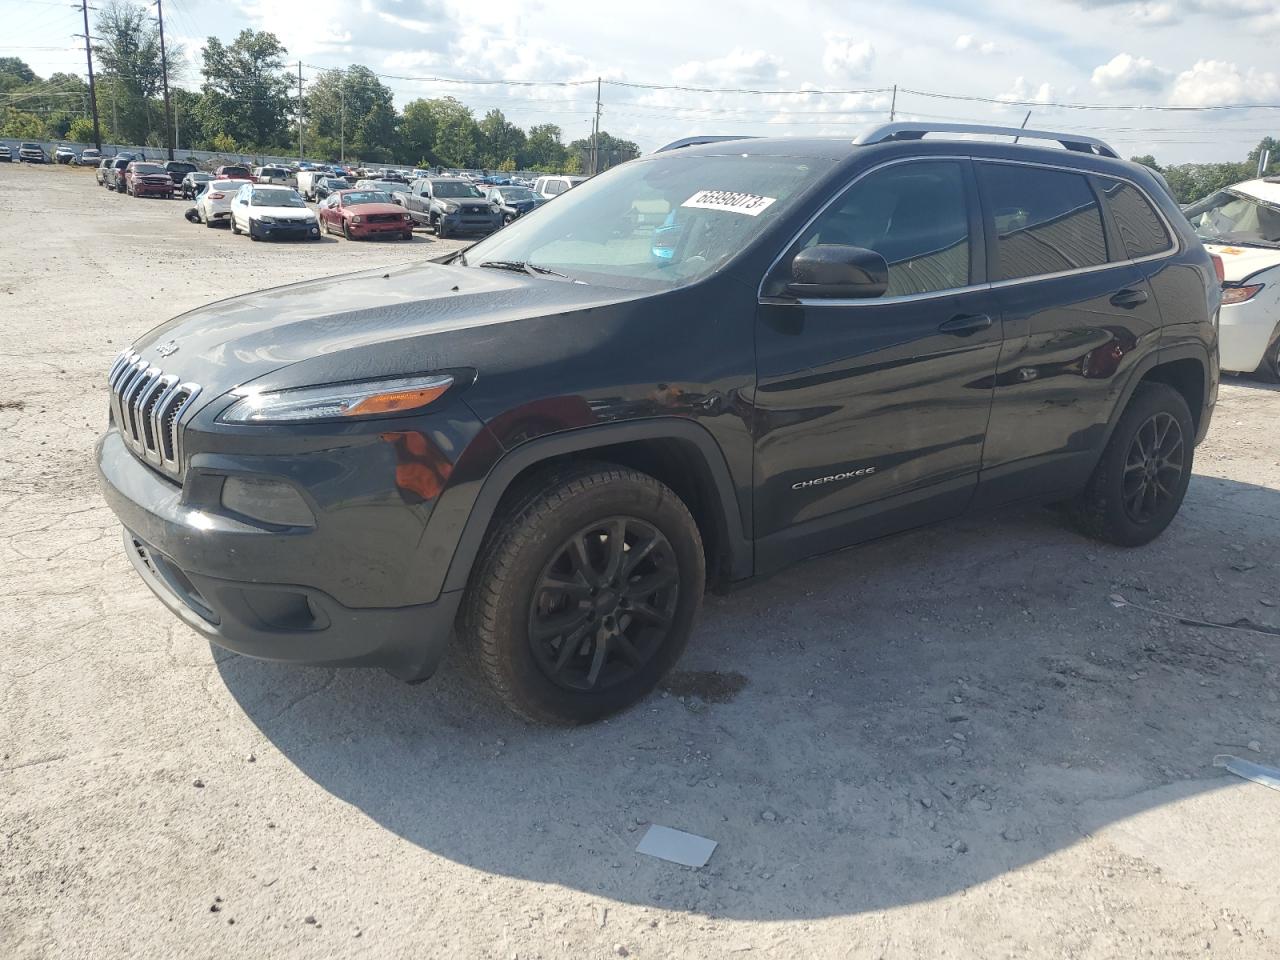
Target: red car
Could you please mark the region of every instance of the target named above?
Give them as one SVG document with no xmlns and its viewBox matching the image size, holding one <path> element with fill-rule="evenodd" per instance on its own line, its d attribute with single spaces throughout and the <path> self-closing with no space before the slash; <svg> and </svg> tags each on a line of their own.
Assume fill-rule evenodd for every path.
<svg viewBox="0 0 1280 960">
<path fill-rule="evenodd" d="M 349 240 L 391 235 L 407 240 L 412 240 L 412 219 L 404 209 L 393 202 L 389 194 L 381 191 L 350 189 L 333 192 L 319 205 L 322 229 L 327 233 L 337 229 Z"/>
<path fill-rule="evenodd" d="M 152 196 L 161 196 L 171 200 L 174 195 L 174 184 L 166 168 L 160 164 L 142 161 L 134 161 L 129 163 L 124 172 L 125 188 L 128 194 L 135 197 Z"/>
<path fill-rule="evenodd" d="M 239 165 L 222 165 L 215 169 L 214 174 L 214 178 L 220 180 L 252 180 L 251 172 L 247 166 Z"/>
</svg>

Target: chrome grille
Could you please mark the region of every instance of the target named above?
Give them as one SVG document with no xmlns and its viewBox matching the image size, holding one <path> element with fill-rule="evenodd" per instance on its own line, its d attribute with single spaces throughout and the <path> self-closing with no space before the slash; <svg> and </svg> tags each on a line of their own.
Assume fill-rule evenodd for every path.
<svg viewBox="0 0 1280 960">
<path fill-rule="evenodd" d="M 183 417 L 201 390 L 197 384 L 181 382 L 176 375 L 168 374 L 144 360 L 135 351 L 126 351 L 117 357 L 108 374 L 112 417 L 124 440 L 137 456 L 166 473 L 180 479 L 182 475 L 181 430 Z"/>
</svg>

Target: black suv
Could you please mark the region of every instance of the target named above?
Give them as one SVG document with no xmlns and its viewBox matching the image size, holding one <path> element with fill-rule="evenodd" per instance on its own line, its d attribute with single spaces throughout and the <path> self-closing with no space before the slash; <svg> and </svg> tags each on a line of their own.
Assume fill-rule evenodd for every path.
<svg viewBox="0 0 1280 960">
<path fill-rule="evenodd" d="M 1088 137 L 985 127 L 963 131 L 1058 140 L 1066 148 L 930 138 L 956 128 L 895 123 L 850 140 L 752 140 L 684 145 L 613 168 L 482 242 L 432 263 L 383 268 L 236 297 L 174 319 L 141 338 L 110 370 L 110 426 L 96 449 L 105 496 L 123 524 L 127 557 L 172 611 L 222 646 L 257 657 L 310 664 L 383 666 L 410 680 L 433 672 L 455 627 L 499 697 L 527 719 L 588 722 L 643 698 L 683 652 L 702 594 L 821 553 L 976 509 L 1019 501 L 1062 502 L 1087 534 L 1132 547 L 1157 537 L 1178 511 L 1216 399 L 1219 284 L 1213 264 L 1160 179 Z"/>
</svg>

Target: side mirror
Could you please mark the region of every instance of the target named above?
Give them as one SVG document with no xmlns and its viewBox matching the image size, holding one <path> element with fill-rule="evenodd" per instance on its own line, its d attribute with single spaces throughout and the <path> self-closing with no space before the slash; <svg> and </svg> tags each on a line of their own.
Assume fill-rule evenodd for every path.
<svg viewBox="0 0 1280 960">
<path fill-rule="evenodd" d="M 820 244 L 800 251 L 791 261 L 791 278 L 786 287 L 788 294 L 802 298 L 862 299 L 882 296 L 888 288 L 888 264 L 880 253 L 864 248 L 846 245 Z"/>
</svg>

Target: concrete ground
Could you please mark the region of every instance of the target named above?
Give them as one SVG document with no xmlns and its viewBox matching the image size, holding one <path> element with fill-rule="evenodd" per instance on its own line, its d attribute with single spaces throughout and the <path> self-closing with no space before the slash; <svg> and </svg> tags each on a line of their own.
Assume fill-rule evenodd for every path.
<svg viewBox="0 0 1280 960">
<path fill-rule="evenodd" d="M 1280 763 L 1280 391 L 1242 379 L 1227 380 L 1181 516 L 1164 536 L 1143 550 L 1119 550 L 1079 538 L 1045 510 L 965 519 L 805 564 L 726 598 L 710 598 L 672 687 L 611 722 L 572 731 L 528 727 L 500 711 L 454 662 L 424 686 L 406 686 L 379 672 L 286 668 L 213 649 L 165 611 L 132 571 L 96 484 L 90 448 L 106 417 L 105 371 L 116 352 L 155 323 L 208 300 L 273 284 L 431 255 L 448 247 L 423 236 L 409 243 L 257 244 L 183 221 L 181 202 L 134 200 L 95 188 L 91 170 L 0 168 L 0 725 L 0 956 L 8 958 L 759 957 L 1274 957 L 1280 954 L 1280 794 L 1213 768 L 1215 753 Z M 671 825 L 720 842 L 707 868 L 690 871 L 633 852 L 648 823 Z M 1178 618 L 1236 625 L 1210 629 Z"/>
</svg>

